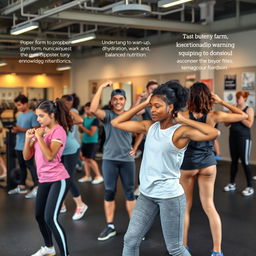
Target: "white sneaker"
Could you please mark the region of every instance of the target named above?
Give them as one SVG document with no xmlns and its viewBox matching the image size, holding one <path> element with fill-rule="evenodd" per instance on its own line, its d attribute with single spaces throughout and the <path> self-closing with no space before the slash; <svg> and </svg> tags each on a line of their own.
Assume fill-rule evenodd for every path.
<svg viewBox="0 0 256 256">
<path fill-rule="evenodd" d="M 67 211 L 67 209 L 65 205 L 61 207 L 60 212 L 61 213 L 66 213 Z"/>
<path fill-rule="evenodd" d="M 77 206 L 76 211 L 75 213 L 72 217 L 73 220 L 77 220 L 81 219 L 84 215 L 88 208 L 88 207 L 85 203 L 82 207 L 78 207 Z"/>
<path fill-rule="evenodd" d="M 254 193 L 254 189 L 251 187 L 247 187 L 242 191 L 242 195 L 247 196 L 249 196 L 253 194 Z"/>
<path fill-rule="evenodd" d="M 255 180 L 256 180 L 256 176 L 253 176 L 252 179 Z"/>
<path fill-rule="evenodd" d="M 32 198 L 36 198 L 37 194 L 37 192 L 38 188 L 34 188 L 30 191 L 32 192 L 29 192 L 29 193 L 25 195 L 25 198 L 29 199 Z"/>
<path fill-rule="evenodd" d="M 5 172 L 4 173 L 0 175 L 0 180 L 5 179 L 7 175 Z"/>
<path fill-rule="evenodd" d="M 95 185 L 95 184 L 99 184 L 103 182 L 104 180 L 102 176 L 98 178 L 93 180 L 91 183 Z"/>
<path fill-rule="evenodd" d="M 236 189 L 236 184 L 230 184 L 232 183 L 229 184 L 224 187 L 224 191 L 226 192 L 231 191 L 235 191 Z"/>
<path fill-rule="evenodd" d="M 87 182 L 91 182 L 92 180 L 92 178 L 90 177 L 83 177 L 79 179 L 78 182 L 82 182 L 80 183 Z"/>
<path fill-rule="evenodd" d="M 49 247 L 43 246 L 45 247 L 42 247 L 34 254 L 30 256 L 52 256 L 56 255 L 55 248 L 53 247 Z"/>
<path fill-rule="evenodd" d="M 25 188 L 20 188 L 18 185 L 17 187 L 13 189 L 8 191 L 9 196 L 10 195 L 15 194 L 26 194 L 27 193 L 27 189 Z"/>
</svg>

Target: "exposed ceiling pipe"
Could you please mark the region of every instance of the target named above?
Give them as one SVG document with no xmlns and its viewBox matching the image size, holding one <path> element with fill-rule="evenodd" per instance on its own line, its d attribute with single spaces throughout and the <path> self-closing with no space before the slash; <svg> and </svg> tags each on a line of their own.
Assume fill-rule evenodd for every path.
<svg viewBox="0 0 256 256">
<path fill-rule="evenodd" d="M 37 17 L 32 18 L 29 20 L 15 25 L 13 28 L 30 23 L 31 22 L 37 21 L 50 16 L 61 12 L 65 10 L 69 9 L 80 4 L 81 3 L 88 1 L 89 0 L 75 0 L 73 1 L 58 7 L 52 9 L 48 11 L 45 11 L 42 15 L 38 15 Z"/>
<path fill-rule="evenodd" d="M 183 4 L 181 8 L 176 9 L 165 12 L 151 12 L 152 15 L 158 15 L 162 16 L 174 13 L 183 11 L 185 9 L 185 5 Z"/>
<path fill-rule="evenodd" d="M 236 16 L 237 24 L 241 23 L 240 22 L 240 1 L 238 0 L 236 0 Z"/>
<path fill-rule="evenodd" d="M 82 4 L 78 5 L 81 7 L 80 8 L 88 10 L 101 11 L 106 11 L 113 8 L 115 6 L 117 6 L 124 3 L 124 1 L 119 1 L 119 2 L 107 5 L 108 6 L 100 7 L 95 7 L 87 6 L 87 2 L 84 3 L 84 5 L 80 5 Z"/>
<path fill-rule="evenodd" d="M 191 13 L 191 18 L 192 16 L 191 22 L 194 23 L 195 23 L 195 10 L 196 9 L 192 8 Z"/>
<path fill-rule="evenodd" d="M 21 16 L 32 18 L 30 17 L 37 17 L 37 15 L 33 14 L 28 14 L 24 13 L 24 5 L 23 0 L 21 0 L 20 4 L 21 12 Z"/>
<path fill-rule="evenodd" d="M 180 16 L 181 22 L 185 22 L 185 13 L 183 9 L 180 14 Z"/>
<path fill-rule="evenodd" d="M 20 8 L 20 3 L 18 2 L 14 2 L 16 3 L 12 3 L 7 6 L 4 8 L 0 10 L 1 14 L 6 15 L 7 15 L 19 10 Z M 39 1 L 37 0 L 26 0 L 25 2 L 24 0 L 23 7 L 25 7 L 33 3 Z"/>
<path fill-rule="evenodd" d="M 202 23 L 203 24 L 205 25 L 213 22 L 214 20 L 214 6 L 216 2 L 215 0 L 210 0 L 212 1 L 204 2 L 203 2 L 199 4 L 200 10 L 200 19 Z"/>
<path fill-rule="evenodd" d="M 55 15 L 51 16 L 51 19 L 63 20 L 67 21 L 78 22 L 84 22 L 90 24 L 96 24 L 104 26 L 119 27 L 125 27 L 141 29 L 156 30 L 168 31 L 193 33 L 195 32 L 199 33 L 200 32 L 207 32 L 208 28 L 199 24 L 183 23 L 175 21 L 158 20 L 151 18 L 144 19 L 131 17 L 123 17 L 113 16 L 102 14 L 97 14 L 85 13 L 82 11 L 78 11 L 70 10 L 68 11 L 61 12 Z"/>
<path fill-rule="evenodd" d="M 107 5 L 108 6 L 100 7 L 91 7 L 87 6 L 87 2 L 83 5 L 84 6 L 80 5 L 81 8 L 88 10 L 101 11 L 103 12 L 113 8 L 114 7 L 119 5 L 124 4 L 124 1 L 119 1 L 119 2 Z M 162 16 L 170 14 L 177 12 L 183 11 L 185 9 L 185 5 L 182 5 L 182 7 L 174 10 L 172 10 L 165 12 L 152 12 L 149 14 L 154 15 L 158 15 Z M 129 5 L 129 0 L 125 0 L 125 4 L 128 5 Z M 140 0 L 138 2 L 138 4 L 142 4 L 142 1 Z"/>
</svg>

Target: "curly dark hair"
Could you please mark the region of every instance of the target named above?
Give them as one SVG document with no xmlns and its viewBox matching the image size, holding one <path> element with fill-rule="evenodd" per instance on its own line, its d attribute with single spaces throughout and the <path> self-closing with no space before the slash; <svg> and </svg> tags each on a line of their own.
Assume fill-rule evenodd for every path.
<svg viewBox="0 0 256 256">
<path fill-rule="evenodd" d="M 193 84 L 190 89 L 190 95 L 188 103 L 188 111 L 191 112 L 207 114 L 208 113 L 212 110 L 213 106 L 212 96 L 211 93 L 210 89 L 206 86 L 206 84 L 199 82 L 197 82 Z"/>
<path fill-rule="evenodd" d="M 188 89 L 184 88 L 182 85 L 175 81 L 169 81 L 157 87 L 153 92 L 153 96 L 155 95 L 159 97 L 168 105 L 173 104 L 174 106 L 174 112 L 176 112 L 182 110 L 186 105 L 188 98 Z"/>
<path fill-rule="evenodd" d="M 50 115 L 50 114 L 54 113 L 55 117 L 55 120 L 63 127 L 67 134 L 72 128 L 73 122 L 73 121 L 70 115 L 69 111 L 65 105 L 62 100 L 57 98 L 55 101 L 55 102 L 47 100 L 40 103 L 39 104 L 36 108 L 39 109 L 43 110 L 46 113 Z"/>
</svg>

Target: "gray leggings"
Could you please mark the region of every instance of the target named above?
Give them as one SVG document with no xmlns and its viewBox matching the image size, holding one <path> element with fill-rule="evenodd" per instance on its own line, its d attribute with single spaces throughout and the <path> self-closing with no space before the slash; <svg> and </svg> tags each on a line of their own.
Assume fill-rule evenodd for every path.
<svg viewBox="0 0 256 256">
<path fill-rule="evenodd" d="M 183 245 L 183 228 L 184 224 L 185 198 L 185 194 L 174 198 L 167 199 L 163 199 L 151 198 L 140 194 L 136 204 L 133 210 L 132 216 L 129 224 L 128 229 L 125 235 L 124 240 L 123 256 L 138 256 L 140 243 L 147 232 L 151 227 L 158 213 L 160 214 L 161 225 L 164 238 L 167 249 L 170 255 L 177 256 L 190 256 L 190 254 Z"/>
</svg>

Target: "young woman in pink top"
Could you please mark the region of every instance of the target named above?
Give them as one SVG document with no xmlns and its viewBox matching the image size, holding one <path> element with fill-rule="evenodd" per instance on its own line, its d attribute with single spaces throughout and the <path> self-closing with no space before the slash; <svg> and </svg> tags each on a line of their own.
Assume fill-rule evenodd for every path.
<svg viewBox="0 0 256 256">
<path fill-rule="evenodd" d="M 29 160 L 34 154 L 39 181 L 36 203 L 36 219 L 39 225 L 40 230 L 44 240 L 45 245 L 40 248 L 33 256 L 52 256 L 56 254 L 54 247 L 53 248 L 52 233 L 57 243 L 61 254 L 61 256 L 69 256 L 65 233 L 58 221 L 58 217 L 61 205 L 69 186 L 69 175 L 63 164 L 61 162 L 61 156 L 65 146 L 67 134 L 72 125 L 72 121 L 68 111 L 64 104 L 61 100 L 57 99 L 55 102 L 49 101 L 44 101 L 39 104 L 36 110 L 37 119 L 41 126 L 39 129 L 30 129 L 26 132 L 25 147 L 24 145 L 23 155 L 25 160 Z"/>
</svg>

